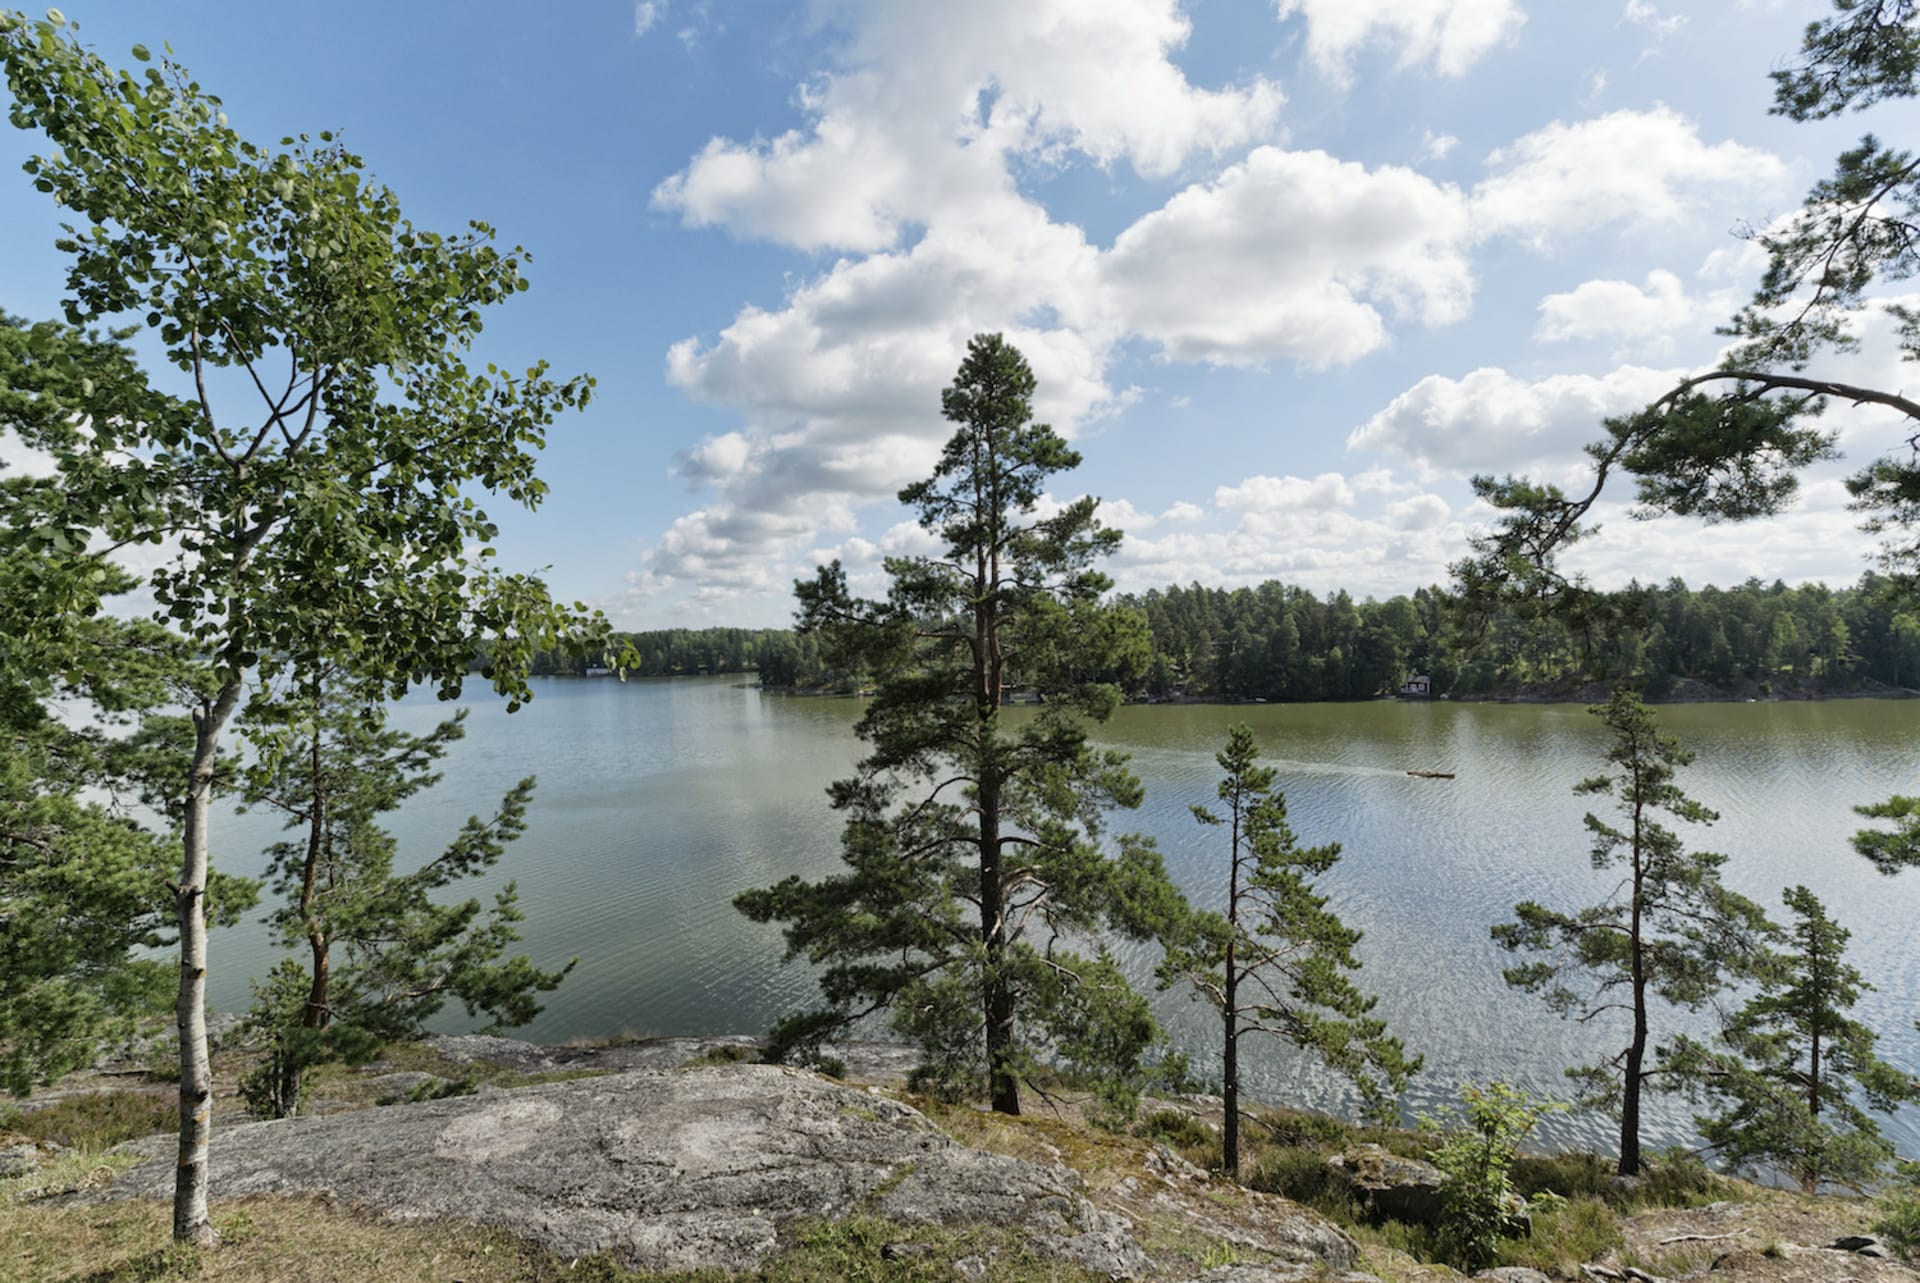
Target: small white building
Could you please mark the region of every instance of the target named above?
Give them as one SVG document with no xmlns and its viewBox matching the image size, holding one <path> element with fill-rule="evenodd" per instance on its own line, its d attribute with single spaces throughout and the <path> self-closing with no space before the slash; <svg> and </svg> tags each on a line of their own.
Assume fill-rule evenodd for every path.
<svg viewBox="0 0 1920 1283">
<path fill-rule="evenodd" d="M 1408 675 L 1404 680 L 1399 692 L 1400 696 L 1413 697 L 1429 697 L 1431 693 L 1431 683 L 1429 675 Z"/>
</svg>

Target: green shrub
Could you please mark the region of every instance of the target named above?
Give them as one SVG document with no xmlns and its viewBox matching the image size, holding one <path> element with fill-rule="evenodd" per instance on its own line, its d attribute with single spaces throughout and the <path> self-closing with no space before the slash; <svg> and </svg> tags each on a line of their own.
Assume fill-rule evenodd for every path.
<svg viewBox="0 0 1920 1283">
<path fill-rule="evenodd" d="M 1902 1260 L 1920 1260 L 1920 1163 L 1903 1163 L 1900 1167 L 1902 1182 L 1886 1192 L 1880 1201 L 1881 1215 L 1872 1225 L 1872 1229 Z"/>
<path fill-rule="evenodd" d="M 1601 1200 L 1622 1211 L 1656 1208 L 1697 1206 L 1729 1196 L 1727 1189 L 1699 1157 L 1683 1149 L 1671 1149 L 1644 1163 L 1641 1177 L 1631 1183 L 1618 1182 L 1616 1160 L 1585 1152 L 1517 1156 L 1510 1172 L 1515 1192 L 1529 1199 L 1545 1191 L 1570 1199 L 1590 1198 Z"/>
<path fill-rule="evenodd" d="M 1570 1152 L 1547 1155 L 1533 1154 L 1516 1156 L 1510 1173 L 1515 1191 L 1528 1200 L 1541 1193 L 1553 1193 L 1570 1200 L 1581 1198 L 1605 1198 L 1616 1169 L 1616 1163 L 1589 1152 Z"/>
<path fill-rule="evenodd" d="M 0 1131 L 15 1133 L 34 1141 L 49 1142 L 84 1151 L 99 1151 L 132 1139 L 178 1130 L 178 1098 L 146 1092 L 100 1092 L 66 1097 L 35 1109 L 11 1108 L 0 1112 Z"/>
<path fill-rule="evenodd" d="M 1693 1207 L 1714 1201 L 1724 1196 L 1723 1184 L 1700 1157 L 1686 1149 L 1674 1148 L 1662 1152 L 1657 1159 L 1644 1165 L 1640 1181 L 1624 1201 L 1628 1209 L 1648 1207 Z"/>
<path fill-rule="evenodd" d="M 1520 1142 L 1544 1116 L 1564 1106 L 1534 1099 L 1522 1090 L 1496 1080 L 1483 1088 L 1468 1084 L 1460 1089 L 1463 1111 L 1436 1119 L 1422 1119 L 1423 1125 L 1443 1135 L 1430 1160 L 1442 1171 L 1440 1236 L 1452 1263 L 1470 1272 L 1493 1262 L 1510 1221 L 1510 1204 L 1515 1191 L 1509 1174 Z"/>
<path fill-rule="evenodd" d="M 1214 1131 L 1198 1118 L 1178 1110 L 1158 1110 L 1143 1117 L 1132 1129 L 1134 1135 L 1163 1143 L 1177 1150 L 1207 1152 L 1218 1148 L 1218 1139 Z"/>
</svg>

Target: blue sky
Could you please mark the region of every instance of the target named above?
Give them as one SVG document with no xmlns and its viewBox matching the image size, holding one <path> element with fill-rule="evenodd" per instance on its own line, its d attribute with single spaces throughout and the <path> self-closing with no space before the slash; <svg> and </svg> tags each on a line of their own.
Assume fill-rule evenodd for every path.
<svg viewBox="0 0 1920 1283">
<path fill-rule="evenodd" d="M 553 491 L 536 514 L 501 509 L 503 558 L 634 627 L 786 621 L 792 580 L 831 555 L 874 589 L 881 555 L 925 546 L 891 495 L 927 469 L 946 433 L 937 402 L 972 332 L 1005 329 L 1036 366 L 1043 413 L 1086 457 L 1055 497 L 1097 493 L 1129 540 L 1111 568 L 1122 587 L 1282 580 L 1382 596 L 1438 581 L 1484 519 L 1464 480 L 1478 470 L 1570 478 L 1602 415 L 1630 409 L 1717 353 L 1713 329 L 1751 288 L 1759 263 L 1735 229 L 1783 216 L 1861 131 L 1912 137 L 1913 106 L 1809 126 L 1768 117 L 1768 69 L 1790 53 L 1820 0 L 978 0 L 961 6 L 876 0 L 281 5 L 68 3 L 64 10 L 109 59 L 164 40 L 253 138 L 338 129 L 425 228 L 482 218 L 531 251 L 533 287 L 490 317 L 483 358 L 595 374 L 599 399 L 555 430 L 541 471 Z M 1736 530 L 1629 521 L 1616 507 L 1579 563 L 1598 580 L 1854 579 L 1873 548 L 1845 509 L 1844 463 L 1816 472 L 1792 516 Z M 0 133 L 0 308 L 32 317 L 57 315 L 64 264 L 51 247 L 59 215 L 17 170 L 38 140 Z M 1894 387 L 1906 381 L 1877 315 L 1840 373 Z M 1836 409 L 1829 421 L 1856 462 L 1897 439 L 1889 418 Z"/>
</svg>

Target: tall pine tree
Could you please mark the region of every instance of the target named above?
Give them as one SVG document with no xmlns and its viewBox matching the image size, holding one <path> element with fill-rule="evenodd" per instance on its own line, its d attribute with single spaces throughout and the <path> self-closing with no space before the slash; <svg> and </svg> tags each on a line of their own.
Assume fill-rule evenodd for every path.
<svg viewBox="0 0 1920 1283">
<path fill-rule="evenodd" d="M 1239 1171 L 1239 1042 L 1246 1033 L 1266 1033 L 1319 1056 L 1355 1083 L 1375 1115 L 1384 1115 L 1419 1064 L 1370 1012 L 1378 1001 L 1355 986 L 1347 974 L 1360 966 L 1352 950 L 1362 933 L 1344 925 L 1312 883 L 1340 858 L 1337 843 L 1302 850 L 1287 822 L 1284 796 L 1275 790 L 1276 771 L 1258 764 L 1259 747 L 1249 726 L 1235 725 L 1216 760 L 1225 773 L 1216 790 L 1225 816 L 1195 804 L 1191 810 L 1200 824 L 1228 827 L 1228 893 L 1225 911 L 1196 913 L 1191 933 L 1169 947 L 1160 970 L 1163 987 L 1184 981 L 1219 1011 L 1223 1022 L 1223 1167 L 1237 1179 Z"/>
<path fill-rule="evenodd" d="M 1494 926 L 1493 938 L 1510 951 L 1548 954 L 1548 958 L 1507 969 L 1506 983 L 1544 996 L 1555 1012 L 1588 1020 L 1613 1012 L 1630 1022 L 1625 1047 L 1596 1064 L 1567 1072 L 1584 1083 L 1587 1102 L 1619 1111 L 1619 1174 L 1639 1174 L 1641 1101 L 1647 1083 L 1664 1070 L 1650 1058 L 1654 1000 L 1696 1009 L 1745 970 L 1758 966 L 1768 925 L 1760 906 L 1725 887 L 1718 877 L 1725 855 L 1687 851 L 1676 834 L 1658 821 L 1662 813 L 1686 823 L 1710 824 L 1717 814 L 1690 798 L 1674 782 L 1675 771 L 1693 758 L 1676 739 L 1659 733 L 1653 714 L 1632 691 L 1617 689 L 1607 705 L 1590 708 L 1616 735 L 1606 757 L 1616 770 L 1581 782 L 1575 792 L 1610 796 L 1617 800 L 1621 827 L 1587 813 L 1593 868 L 1622 871 L 1614 890 L 1593 906 L 1563 912 L 1528 901 L 1515 906 L 1516 921 Z"/>
<path fill-rule="evenodd" d="M 1113 854 L 1104 836 L 1107 810 L 1138 805 L 1142 790 L 1120 754 L 1092 749 L 1084 725 L 1109 716 L 1122 692 L 1089 674 L 1140 671 L 1147 656 L 1144 621 L 1102 603 L 1110 582 L 1094 566 L 1121 538 L 1098 521 L 1093 497 L 1038 515 L 1048 478 L 1080 462 L 1052 428 L 1032 421 L 1033 374 L 1021 354 L 998 334 L 975 337 L 941 408 L 956 427 L 931 477 L 899 492 L 942 551 L 887 561 L 891 585 L 884 601 L 855 599 L 837 562 L 797 586 L 802 628 L 820 633 L 833 651 L 875 675 L 875 696 L 855 729 L 871 750 L 854 776 L 831 787 L 832 805 L 844 814 L 843 873 L 810 883 L 795 877 L 735 900 L 754 921 L 783 923 L 789 952 L 821 966 L 822 1007 L 783 1020 L 773 1033 L 776 1054 L 801 1052 L 866 1015 L 884 1010 L 923 1050 L 921 1082 L 958 1091 L 985 1083 L 996 1111 L 1019 1113 L 1019 1080 L 1050 1059 L 1124 1085 L 1158 1035 L 1146 1004 L 1099 942 L 1106 928 L 1144 939 L 1180 919 L 1185 909 L 1152 848 L 1123 840 Z M 1002 704 L 1016 687 L 1040 697 L 1038 713 L 1010 715 Z"/>
</svg>

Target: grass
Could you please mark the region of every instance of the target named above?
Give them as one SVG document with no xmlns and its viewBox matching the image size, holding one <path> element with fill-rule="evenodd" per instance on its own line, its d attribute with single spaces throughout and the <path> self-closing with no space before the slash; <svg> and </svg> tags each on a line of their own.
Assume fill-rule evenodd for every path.
<svg viewBox="0 0 1920 1283">
<path fill-rule="evenodd" d="M 98 1188 L 111 1182 L 116 1175 L 139 1162 L 136 1155 L 121 1153 L 76 1152 L 62 1155 L 22 1176 L 0 1181 L 0 1208 L 7 1208 L 7 1218 L 18 1214 L 12 1206 Z"/>
<path fill-rule="evenodd" d="M 218 1248 L 199 1250 L 169 1244 L 169 1209 L 159 1202 L 124 1202 L 86 1207 L 16 1204 L 0 1220 L 0 1279 L 72 1283 L 328 1283 L 343 1279 L 378 1279 L 390 1283 L 660 1283 L 731 1283 L 733 1279 L 778 1283 L 952 1283 L 955 1260 L 976 1256 L 995 1280 L 1007 1283 L 1093 1283 L 1094 1276 L 1063 1262 L 1036 1255 L 999 1227 L 945 1228 L 901 1225 L 868 1215 L 793 1226 L 779 1251 L 752 1274 L 731 1277 L 714 1270 L 653 1274 L 631 1272 L 606 1254 L 570 1261 L 498 1231 L 449 1221 L 393 1223 L 321 1199 L 259 1196 L 215 1203 L 212 1218 L 223 1239 Z"/>
<path fill-rule="evenodd" d="M 1208 1152 L 1210 1147 L 1217 1148 L 1217 1135 L 1206 1123 L 1191 1114 L 1175 1110 L 1159 1110 L 1143 1115 L 1131 1130 L 1135 1136 L 1165 1144 L 1178 1151 Z"/>
<path fill-rule="evenodd" d="M 1583 1196 L 1570 1200 L 1563 1208 L 1535 1214 L 1533 1232 L 1529 1237 L 1503 1240 L 1496 1260 L 1499 1265 L 1522 1266 L 1565 1277 L 1579 1277 L 1579 1265 L 1593 1260 L 1624 1241 L 1619 1212 L 1595 1197 Z"/>
<path fill-rule="evenodd" d="M 1628 1213 L 1644 1209 L 1693 1207 L 1733 1196 L 1738 1187 L 1714 1175 L 1699 1159 L 1680 1153 L 1670 1153 L 1644 1164 L 1642 1176 L 1630 1184 L 1617 1184 L 1615 1162 L 1590 1153 L 1569 1153 L 1550 1155 L 1520 1155 L 1511 1169 L 1516 1190 L 1525 1198 L 1546 1190 L 1570 1199 L 1587 1198 L 1603 1201 L 1617 1210 Z"/>
<path fill-rule="evenodd" d="M 745 1063 L 758 1063 L 761 1059 L 761 1052 L 758 1046 L 750 1044 L 723 1044 L 711 1048 L 683 1062 L 681 1068 L 688 1068 Z"/>
<path fill-rule="evenodd" d="M 178 1130 L 178 1099 L 174 1094 L 143 1091 L 108 1091 L 72 1095 L 29 1110 L 16 1107 L 0 1108 L 0 1133 L 11 1133 L 36 1142 L 49 1142 L 73 1149 L 96 1151 L 147 1135 Z"/>
<path fill-rule="evenodd" d="M 451 1278 L 473 1283 L 576 1283 L 625 1283 L 638 1277 L 599 1257 L 576 1266 L 494 1230 L 452 1223 L 391 1224 L 314 1199 L 257 1197 L 216 1203 L 212 1218 L 224 1241 L 216 1249 L 200 1250 L 170 1244 L 170 1209 L 157 1201 L 129 1201 L 93 1206 L 12 1205 L 0 1222 L 0 1278 L 65 1283 L 324 1283 L 342 1279 L 378 1279 L 395 1283 L 442 1283 Z"/>
<path fill-rule="evenodd" d="M 1579 1266 L 1623 1245 L 1623 1217 L 1638 1211 L 1657 1208 L 1688 1208 L 1739 1195 L 1740 1187 L 1713 1175 L 1699 1160 L 1682 1154 L 1668 1154 L 1648 1164 L 1640 1180 L 1627 1185 L 1614 1182 L 1615 1162 L 1591 1154 L 1521 1155 L 1512 1171 L 1517 1190 L 1525 1197 L 1548 1191 L 1568 1200 L 1564 1205 L 1536 1211 L 1531 1237 L 1505 1240 L 1498 1263 L 1526 1266 L 1575 1278 Z M 1362 1144 L 1375 1144 L 1401 1157 L 1425 1159 L 1433 1142 L 1430 1135 L 1411 1130 L 1348 1123 L 1321 1115 L 1281 1109 L 1243 1110 L 1242 1179 L 1247 1189 L 1283 1196 L 1327 1217 L 1354 1238 L 1370 1263 L 1409 1258 L 1422 1264 L 1443 1261 L 1446 1247 L 1430 1227 L 1370 1218 L 1326 1164 L 1327 1157 Z M 1136 1135 L 1167 1144 L 1197 1166 L 1220 1168 L 1219 1134 L 1191 1112 L 1170 1109 L 1146 1112 L 1133 1129 Z M 1647 1262 L 1627 1262 L 1663 1278 L 1683 1273 L 1699 1252 L 1686 1248 Z"/>
</svg>

